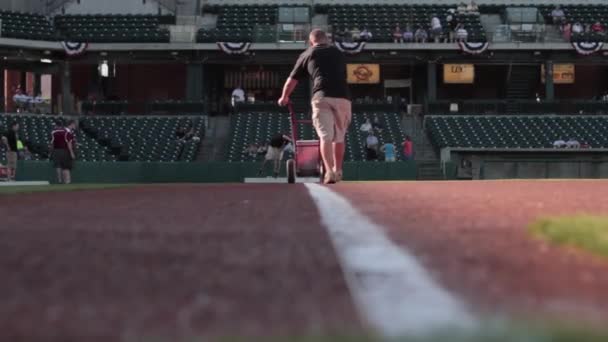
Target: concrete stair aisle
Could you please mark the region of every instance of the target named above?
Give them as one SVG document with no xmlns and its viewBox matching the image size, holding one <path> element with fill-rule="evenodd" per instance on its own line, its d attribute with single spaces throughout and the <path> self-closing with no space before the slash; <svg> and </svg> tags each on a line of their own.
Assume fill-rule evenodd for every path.
<svg viewBox="0 0 608 342">
<path fill-rule="evenodd" d="M 409 116 L 405 115 L 402 121 L 404 132 L 412 138 L 414 150 L 414 156 L 417 166 L 417 180 L 443 180 L 444 178 L 440 163 L 440 161 L 435 148 L 432 144 L 425 131 L 423 125 L 423 118 L 419 116 Z"/>
<path fill-rule="evenodd" d="M 507 100 L 529 99 L 533 98 L 533 93 L 538 80 L 540 76 L 540 70 L 539 66 L 529 65 L 511 65 L 508 79 L 507 80 L 506 96 Z M 509 113 L 515 113 L 520 112 L 520 106 L 516 103 L 508 102 L 506 110 Z"/>
<path fill-rule="evenodd" d="M 197 156 L 196 161 L 219 161 L 224 159 L 225 151 L 230 135 L 230 118 L 227 116 L 218 116 L 216 117 L 209 117 L 208 124 L 205 134 L 205 136 L 201 144 L 201 147 Z"/>
</svg>

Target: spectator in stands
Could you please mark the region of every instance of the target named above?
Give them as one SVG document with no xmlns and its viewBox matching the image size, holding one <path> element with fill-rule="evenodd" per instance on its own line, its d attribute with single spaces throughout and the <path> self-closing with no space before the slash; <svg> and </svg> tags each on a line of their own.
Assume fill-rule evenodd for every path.
<svg viewBox="0 0 608 342">
<path fill-rule="evenodd" d="M 465 14 L 467 11 L 467 6 L 465 2 L 461 2 L 456 9 L 459 14 Z"/>
<path fill-rule="evenodd" d="M 267 152 L 268 148 L 267 144 L 266 144 L 262 142 L 262 143 L 257 144 L 258 148 L 257 150 L 257 154 L 265 154 Z"/>
<path fill-rule="evenodd" d="M 584 28 L 582 24 L 579 22 L 575 22 L 572 26 L 572 36 L 576 37 L 584 32 Z"/>
<path fill-rule="evenodd" d="M 567 146 L 566 141 L 560 138 L 560 139 L 555 140 L 553 144 L 554 148 L 563 148 Z"/>
<path fill-rule="evenodd" d="M 468 33 L 464 26 L 464 24 L 459 24 L 457 27 L 455 34 L 456 36 L 456 41 L 459 42 L 466 42 L 468 38 Z"/>
<path fill-rule="evenodd" d="M 570 22 L 566 22 L 561 28 L 560 30 L 561 30 L 564 40 L 569 42 L 571 40 L 572 32 L 572 26 Z"/>
<path fill-rule="evenodd" d="M 448 36 L 446 37 L 447 41 L 453 43 L 455 40 L 455 31 L 458 24 L 458 20 L 455 16 L 454 14 L 455 10 L 453 9 L 449 9 L 447 17 L 446 15 L 446 20 L 448 32 Z"/>
<path fill-rule="evenodd" d="M 566 147 L 569 148 L 580 148 L 581 144 L 580 146 L 580 142 L 573 138 L 570 138 L 566 143 Z"/>
<path fill-rule="evenodd" d="M 395 146 L 391 142 L 387 142 L 389 143 L 385 143 L 382 147 L 381 150 L 384 154 L 385 160 L 387 162 L 392 162 L 396 161 L 395 152 Z"/>
<path fill-rule="evenodd" d="M 552 20 L 554 25 L 561 25 L 565 20 L 565 14 L 564 12 L 558 4 L 552 11 L 551 14 Z"/>
<path fill-rule="evenodd" d="M 17 165 L 18 153 L 18 148 L 17 143 L 19 140 L 19 124 L 16 122 L 12 122 L 9 127 L 9 130 L 6 135 L 6 139 L 3 140 L 7 149 L 7 155 L 6 153 L 8 174 L 7 181 L 14 181 L 16 178 Z"/>
<path fill-rule="evenodd" d="M 419 27 L 415 32 L 414 37 L 416 42 L 419 43 L 424 43 L 426 42 L 428 38 L 428 34 L 425 28 Z"/>
<path fill-rule="evenodd" d="M 403 34 L 400 28 L 399 24 L 397 24 L 394 29 L 393 32 L 393 39 L 394 43 L 403 43 Z"/>
<path fill-rule="evenodd" d="M 186 128 L 184 127 L 178 127 L 175 133 L 177 140 L 181 141 L 185 140 L 186 134 Z"/>
<path fill-rule="evenodd" d="M 28 160 L 32 160 L 33 158 L 32 154 L 27 146 L 24 146 L 24 148 L 22 154 L 22 159 L 27 161 Z"/>
<path fill-rule="evenodd" d="M 479 10 L 478 5 L 474 2 L 476 1 L 472 0 L 471 1 L 468 6 L 467 4 L 466 13 L 469 14 L 479 14 Z"/>
<path fill-rule="evenodd" d="M 378 156 L 378 147 L 379 143 L 378 139 L 373 133 L 373 131 L 370 131 L 368 136 L 366 139 L 366 159 L 369 160 L 376 160 Z"/>
<path fill-rule="evenodd" d="M 411 140 L 410 136 L 406 136 L 405 139 L 405 141 L 403 143 L 403 154 L 404 160 L 411 160 L 413 157 L 413 144 Z"/>
<path fill-rule="evenodd" d="M 250 144 L 244 149 L 244 153 L 248 155 L 250 157 L 254 158 L 256 157 L 258 152 L 258 148 L 257 144 L 253 143 L 251 144 Z"/>
<path fill-rule="evenodd" d="M 605 34 L 605 30 L 604 26 L 599 22 L 601 21 L 596 21 L 593 25 L 592 24 L 591 31 L 596 34 L 603 35 Z"/>
<path fill-rule="evenodd" d="M 403 41 L 407 43 L 413 42 L 414 40 L 414 33 L 411 25 L 409 23 L 405 25 L 407 26 L 403 32 Z"/>
<path fill-rule="evenodd" d="M 430 22 L 431 32 L 432 38 L 435 42 L 436 43 L 440 41 L 443 31 L 443 30 L 440 19 L 436 16 L 438 15 L 433 15 Z"/>
<path fill-rule="evenodd" d="M 237 104 L 245 102 L 245 92 L 239 84 L 233 91 L 231 95 L 231 103 L 233 108 L 236 108 Z"/>
<path fill-rule="evenodd" d="M 587 149 L 592 147 L 586 142 L 582 142 L 580 146 L 581 149 Z"/>
<path fill-rule="evenodd" d="M 372 123 L 373 130 L 379 133 L 382 133 L 384 126 L 382 125 L 377 117 L 375 117 Z"/>
<path fill-rule="evenodd" d="M 292 156 L 294 152 L 295 152 L 293 143 L 291 141 L 287 143 L 283 149 L 283 153 L 289 155 L 287 156 Z"/>
<path fill-rule="evenodd" d="M 365 119 L 367 120 L 360 126 L 360 131 L 367 133 L 371 131 L 372 131 L 373 127 L 369 119 Z"/>
<path fill-rule="evenodd" d="M 366 28 L 364 28 L 361 32 L 359 36 L 359 40 L 365 42 L 370 41 L 373 37 L 372 33 Z"/>
<path fill-rule="evenodd" d="M 346 42 L 353 42 L 353 37 L 354 39 L 352 32 L 350 30 L 346 29 L 344 32 L 343 37 L 343 41 Z"/>
<path fill-rule="evenodd" d="M 351 35 L 353 41 L 359 41 L 360 39 L 361 31 L 356 27 L 352 27 L 354 28 L 350 31 Z"/>
</svg>

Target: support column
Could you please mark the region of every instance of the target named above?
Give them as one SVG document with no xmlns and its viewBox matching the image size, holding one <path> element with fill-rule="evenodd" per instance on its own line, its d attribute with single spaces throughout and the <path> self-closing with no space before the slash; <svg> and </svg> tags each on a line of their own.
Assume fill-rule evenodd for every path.
<svg viewBox="0 0 608 342">
<path fill-rule="evenodd" d="M 42 90 L 42 84 L 41 86 L 42 80 L 41 82 L 42 76 L 40 73 L 35 73 L 34 76 L 34 94 L 32 95 L 36 96 L 42 93 L 41 88 Z"/>
<path fill-rule="evenodd" d="M 432 102 L 436 101 L 437 97 L 437 63 L 433 62 L 428 62 L 427 69 L 427 98 L 428 102 Z"/>
<path fill-rule="evenodd" d="M 74 112 L 72 100 L 71 81 L 71 69 L 70 64 L 67 60 L 63 66 L 61 77 L 62 90 L 61 103 L 62 106 L 60 111 L 64 114 L 70 114 Z"/>
<path fill-rule="evenodd" d="M 553 66 L 553 62 L 551 60 L 547 60 L 545 64 L 545 100 L 548 101 L 554 101 L 555 97 L 554 92 Z"/>
<path fill-rule="evenodd" d="M 26 93 L 31 96 L 35 96 L 34 92 L 35 90 L 35 74 L 32 72 L 26 72 L 26 84 L 25 82 Z"/>
<path fill-rule="evenodd" d="M 5 93 L 4 91 L 5 103 L 5 112 L 15 112 L 16 108 L 13 98 L 21 82 L 21 75 L 19 71 L 15 70 L 11 70 L 5 69 L 4 75 Z"/>
<path fill-rule="evenodd" d="M 6 91 L 5 73 L 5 69 L 4 68 L 0 68 L 0 96 L 2 100 L 0 104 L 0 110 L 1 112 L 5 112 L 5 106 L 6 102 L 5 100 L 7 92 Z"/>
<path fill-rule="evenodd" d="M 186 90 L 186 100 L 191 101 L 200 101 L 203 97 L 203 65 L 199 63 L 195 64 L 187 64 Z"/>
</svg>

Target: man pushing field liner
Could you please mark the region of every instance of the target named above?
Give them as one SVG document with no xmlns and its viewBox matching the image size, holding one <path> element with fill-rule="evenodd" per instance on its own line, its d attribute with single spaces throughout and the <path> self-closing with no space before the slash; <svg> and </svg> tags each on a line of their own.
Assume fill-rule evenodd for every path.
<svg viewBox="0 0 608 342">
<path fill-rule="evenodd" d="M 342 170 L 345 147 L 345 135 L 352 118 L 351 105 L 347 83 L 347 75 L 344 57 L 336 47 L 330 45 L 326 33 L 316 28 L 310 34 L 309 38 L 311 46 L 301 54 L 284 86 L 282 96 L 278 101 L 279 105 L 284 106 L 290 102 L 289 98 L 299 81 L 309 75 L 313 80 L 313 95 L 311 103 L 313 124 L 320 139 L 320 150 L 326 172 L 324 180 L 325 184 L 335 183 L 342 180 Z"/>
</svg>

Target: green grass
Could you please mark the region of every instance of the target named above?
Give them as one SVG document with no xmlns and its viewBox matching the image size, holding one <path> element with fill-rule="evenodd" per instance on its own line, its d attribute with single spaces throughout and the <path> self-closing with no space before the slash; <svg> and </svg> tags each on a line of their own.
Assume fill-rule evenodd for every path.
<svg viewBox="0 0 608 342">
<path fill-rule="evenodd" d="M 534 235 L 545 239 L 556 245 L 574 247 L 585 250 L 597 255 L 608 258 L 608 216 L 600 216 L 579 215 L 575 216 L 555 217 L 539 219 L 530 226 L 530 232 Z"/>
<path fill-rule="evenodd" d="M 204 337 L 187 337 L 180 339 L 171 339 L 149 336 L 134 337 L 125 339 L 126 342 L 204 342 L 208 341 L 225 342 L 246 342 L 253 341 L 276 342 L 448 342 L 572 342 L 608 342 L 608 334 L 597 329 L 565 323 L 540 324 L 536 322 L 521 324 L 489 323 L 475 331 L 463 333 L 457 331 L 436 333 L 421 337 L 382 338 L 377 336 L 347 335 L 319 336 L 302 336 L 260 337 L 256 338 L 248 337 L 218 337 L 214 338 Z"/>
<path fill-rule="evenodd" d="M 88 190 L 111 189 L 135 186 L 137 184 L 70 184 L 66 185 L 57 185 L 13 186 L 4 186 L 0 187 L 0 196 L 5 195 L 9 195 L 29 193 L 46 192 L 62 192 L 75 191 Z"/>
</svg>

